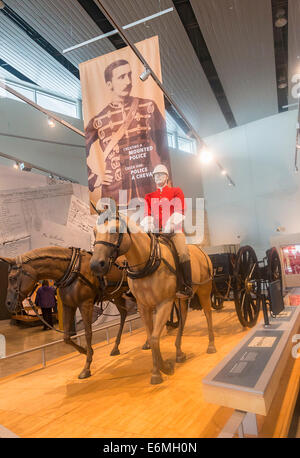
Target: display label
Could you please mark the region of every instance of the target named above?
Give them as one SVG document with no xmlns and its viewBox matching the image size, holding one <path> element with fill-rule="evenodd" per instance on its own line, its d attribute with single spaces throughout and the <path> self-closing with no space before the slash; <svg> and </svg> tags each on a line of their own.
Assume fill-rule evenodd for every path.
<svg viewBox="0 0 300 458">
<path fill-rule="evenodd" d="M 276 337 L 256 337 L 247 345 L 250 347 L 259 347 L 261 348 L 272 347 L 276 340 Z"/>
<path fill-rule="evenodd" d="M 6 340 L 4 335 L 0 334 L 0 359 L 6 357 Z"/>
</svg>

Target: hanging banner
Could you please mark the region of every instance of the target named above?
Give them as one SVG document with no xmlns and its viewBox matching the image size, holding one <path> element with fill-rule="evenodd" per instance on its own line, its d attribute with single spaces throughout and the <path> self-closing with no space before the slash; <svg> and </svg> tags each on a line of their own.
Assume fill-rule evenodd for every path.
<svg viewBox="0 0 300 458">
<path fill-rule="evenodd" d="M 144 67 L 129 46 L 116 51 L 80 64 L 80 73 L 84 120 L 85 125 L 88 180 L 91 201 L 96 204 L 101 197 L 108 197 L 114 199 L 119 205 L 119 190 L 127 190 L 127 202 L 121 201 L 126 204 L 135 197 L 144 198 L 145 194 L 151 192 L 156 189 L 152 174 L 153 168 L 160 163 L 166 165 L 171 175 L 165 118 L 164 95 L 150 75 L 144 82 L 139 77 L 145 71 Z M 160 58 L 158 36 L 139 42 L 136 46 L 161 81 Z"/>
</svg>

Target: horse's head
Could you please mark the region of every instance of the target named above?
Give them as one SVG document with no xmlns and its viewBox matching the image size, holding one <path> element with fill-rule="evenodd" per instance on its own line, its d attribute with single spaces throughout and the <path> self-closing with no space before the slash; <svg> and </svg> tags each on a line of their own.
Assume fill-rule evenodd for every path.
<svg viewBox="0 0 300 458">
<path fill-rule="evenodd" d="M 117 216 L 109 215 L 103 220 L 97 221 L 101 224 L 98 223 L 94 231 L 95 238 L 93 255 L 90 262 L 90 266 L 93 273 L 97 276 L 102 276 L 107 274 L 110 269 L 113 262 L 121 255 L 127 252 L 130 246 L 131 240 L 126 220 L 118 214 Z"/>
<path fill-rule="evenodd" d="M 8 275 L 8 283 L 6 301 L 6 305 L 7 309 L 11 312 L 16 312 L 21 306 L 22 301 L 24 300 L 33 289 L 37 281 L 36 274 L 34 270 L 30 266 L 26 266 L 26 270 L 21 263 L 20 264 L 13 260 L 10 264 Z"/>
</svg>

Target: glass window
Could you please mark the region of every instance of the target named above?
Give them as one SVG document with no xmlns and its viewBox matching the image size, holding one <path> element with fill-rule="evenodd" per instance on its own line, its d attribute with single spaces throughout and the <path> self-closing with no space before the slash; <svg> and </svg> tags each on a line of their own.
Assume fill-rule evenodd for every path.
<svg viewBox="0 0 300 458">
<path fill-rule="evenodd" d="M 74 102 L 70 102 L 45 94 L 38 92 L 37 93 L 37 104 L 51 111 L 64 114 L 68 116 L 75 117 L 77 117 L 77 104 Z"/>
<path fill-rule="evenodd" d="M 179 150 L 184 151 L 188 153 L 193 153 L 194 151 L 194 146 L 193 141 L 189 140 L 190 139 L 185 139 L 181 137 L 178 137 L 178 148 Z"/>
<path fill-rule="evenodd" d="M 8 82 L 7 83 L 8 87 L 9 86 L 32 101 L 35 101 L 35 91 L 32 89 L 21 87 Z M 16 97 L 12 94 L 10 92 L 6 91 L 2 88 L 0 88 L 0 97 L 4 97 L 9 98 L 25 103 L 24 101 Z"/>
<path fill-rule="evenodd" d="M 175 141 L 174 134 L 169 132 L 167 132 L 168 144 L 169 147 L 175 148 Z"/>
</svg>

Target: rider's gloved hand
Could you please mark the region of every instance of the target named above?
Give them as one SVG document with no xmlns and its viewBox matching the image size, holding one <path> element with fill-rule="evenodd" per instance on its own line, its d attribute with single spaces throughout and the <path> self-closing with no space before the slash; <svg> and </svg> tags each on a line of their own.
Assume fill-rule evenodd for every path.
<svg viewBox="0 0 300 458">
<path fill-rule="evenodd" d="M 148 216 L 144 217 L 140 224 L 140 225 L 145 232 L 155 232 L 154 218 L 151 216 Z"/>
<path fill-rule="evenodd" d="M 166 223 L 163 233 L 172 233 L 178 230 L 180 233 L 182 230 L 182 223 L 184 219 L 184 215 L 180 214 L 182 213 L 174 212 L 170 217 Z"/>
</svg>

